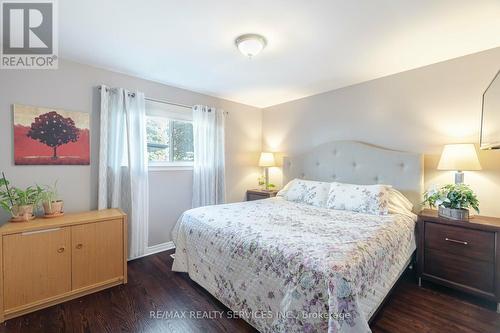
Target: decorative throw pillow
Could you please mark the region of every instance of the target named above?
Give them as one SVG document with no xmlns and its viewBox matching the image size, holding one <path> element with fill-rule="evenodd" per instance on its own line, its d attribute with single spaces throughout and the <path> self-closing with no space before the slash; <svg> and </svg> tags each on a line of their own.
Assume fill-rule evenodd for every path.
<svg viewBox="0 0 500 333">
<path fill-rule="evenodd" d="M 364 185 L 346 184 L 334 182 L 331 185 L 327 201 L 327 207 L 332 209 L 343 210 L 347 210 L 376 215 L 384 215 L 388 214 L 389 198 L 389 192 L 390 186 L 384 185 Z"/>
<path fill-rule="evenodd" d="M 320 207 L 325 207 L 330 187 L 330 183 L 297 179 L 294 179 L 286 185 L 284 189 L 278 193 L 278 195 L 289 201 L 298 202 L 312 205 Z"/>
</svg>

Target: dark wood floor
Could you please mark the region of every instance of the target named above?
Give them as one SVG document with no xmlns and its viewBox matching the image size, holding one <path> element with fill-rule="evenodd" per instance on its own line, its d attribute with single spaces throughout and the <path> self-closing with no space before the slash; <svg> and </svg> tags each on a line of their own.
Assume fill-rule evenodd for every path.
<svg viewBox="0 0 500 333">
<path fill-rule="evenodd" d="M 221 319 L 155 319 L 150 317 L 150 311 L 227 311 L 224 306 L 186 276 L 188 275 L 170 272 L 172 261 L 169 251 L 129 262 L 129 283 L 107 290 L 58 305 L 8 321 L 0 326 L 0 332 L 32 333 L 37 332 L 149 332 L 256 332 L 253 328 L 241 319 L 230 319 L 225 316 Z M 415 284 L 414 277 L 409 272 L 400 282 L 391 297 L 372 324 L 372 332 L 500 332 L 500 315 L 495 313 L 493 304 L 484 304 L 479 300 L 429 285 L 420 288 Z"/>
</svg>

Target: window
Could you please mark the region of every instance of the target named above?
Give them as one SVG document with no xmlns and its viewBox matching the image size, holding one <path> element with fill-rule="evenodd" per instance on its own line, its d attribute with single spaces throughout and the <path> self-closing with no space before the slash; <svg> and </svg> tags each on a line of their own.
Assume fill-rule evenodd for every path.
<svg viewBox="0 0 500 333">
<path fill-rule="evenodd" d="M 181 167 L 192 166 L 194 158 L 192 117 L 190 109 L 167 105 L 154 102 L 147 102 L 146 107 L 147 117 L 146 122 L 147 146 L 148 158 L 150 166 L 176 166 Z"/>
</svg>

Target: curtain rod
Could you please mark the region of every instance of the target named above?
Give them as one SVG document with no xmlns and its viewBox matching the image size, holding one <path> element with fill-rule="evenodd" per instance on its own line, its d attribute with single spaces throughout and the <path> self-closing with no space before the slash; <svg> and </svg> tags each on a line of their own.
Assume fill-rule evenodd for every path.
<svg viewBox="0 0 500 333">
<path fill-rule="evenodd" d="M 192 109 L 193 107 L 193 106 L 177 103 L 167 101 L 163 100 L 145 97 L 145 100 L 154 102 L 172 105 L 187 108 Z M 135 97 L 135 93 L 130 93 L 129 91 L 128 95 L 131 97 Z M 109 91 L 109 88 L 106 88 L 106 91 Z M 101 87 L 98 87 L 99 90 L 101 90 Z"/>
<path fill-rule="evenodd" d="M 192 106 L 191 106 L 183 104 L 171 102 L 163 100 L 151 98 L 145 97 L 146 100 L 149 101 L 166 104 L 182 107 L 191 109 L 194 107 Z M 135 98 L 135 94 L 133 94 L 134 96 Z"/>
</svg>

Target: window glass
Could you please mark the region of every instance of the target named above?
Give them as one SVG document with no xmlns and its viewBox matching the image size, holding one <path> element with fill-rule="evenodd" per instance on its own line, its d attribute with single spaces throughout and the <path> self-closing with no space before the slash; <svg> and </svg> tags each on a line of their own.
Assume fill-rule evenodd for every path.
<svg viewBox="0 0 500 333">
<path fill-rule="evenodd" d="M 173 161 L 194 161 L 193 135 L 193 127 L 191 122 L 179 121 L 171 121 L 172 126 L 173 148 Z"/>
<path fill-rule="evenodd" d="M 191 162 L 194 160 L 193 137 L 193 131 L 192 122 L 188 121 L 170 119 L 166 117 L 148 116 L 146 129 L 147 133 L 147 148 L 149 161 L 154 164 L 174 164 L 177 162 Z"/>
</svg>

